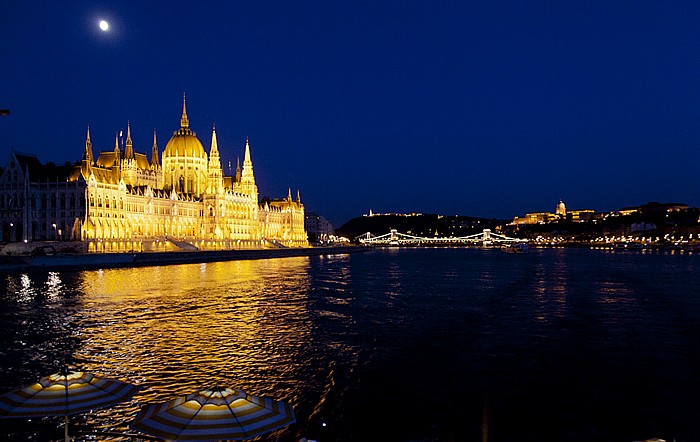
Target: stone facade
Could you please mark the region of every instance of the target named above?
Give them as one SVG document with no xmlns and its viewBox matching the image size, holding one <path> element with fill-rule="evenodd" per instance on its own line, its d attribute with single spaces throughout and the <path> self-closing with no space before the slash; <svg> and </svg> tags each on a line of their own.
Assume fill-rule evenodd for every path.
<svg viewBox="0 0 700 442">
<path fill-rule="evenodd" d="M 101 152 L 95 161 L 88 127 L 83 157 L 80 162 L 59 167 L 43 165 L 33 156 L 13 152 L 7 167 L 0 174 L 0 226 L 3 242 L 63 239 L 85 241 L 89 252 L 252 249 L 270 247 L 307 247 L 308 243 L 304 225 L 304 208 L 299 195 L 293 201 L 290 188 L 286 198 L 259 202 L 248 139 L 245 148 L 243 166 L 238 165 L 235 176 L 224 176 L 220 160 L 215 128 L 208 155 L 190 127 L 184 99 L 180 125 L 167 144 L 160 161 L 155 132 L 150 162 L 145 154 L 134 152 L 129 124 L 123 151 L 116 138 L 114 150 Z"/>
</svg>

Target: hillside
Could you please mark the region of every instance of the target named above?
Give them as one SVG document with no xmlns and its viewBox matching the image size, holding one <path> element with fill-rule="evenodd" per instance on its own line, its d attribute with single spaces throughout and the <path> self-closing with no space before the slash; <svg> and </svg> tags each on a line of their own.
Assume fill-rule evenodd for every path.
<svg viewBox="0 0 700 442">
<path fill-rule="evenodd" d="M 660 238 L 691 238 L 700 236 L 700 209 L 688 207 L 684 204 L 651 202 L 637 207 L 630 207 L 614 212 L 596 214 L 594 219 L 582 222 L 573 220 L 568 217 L 544 223 L 526 224 L 513 224 L 511 220 L 503 220 L 471 217 L 467 216 L 447 216 L 432 214 L 388 214 L 363 216 L 352 219 L 336 230 L 336 234 L 352 240 L 370 231 L 375 237 L 388 233 L 395 228 L 398 232 L 423 237 L 458 237 L 481 233 L 485 228 L 512 237 L 533 239 L 541 236 L 546 237 L 556 236 L 578 241 L 589 241 L 597 237 L 630 235 Z"/>
<path fill-rule="evenodd" d="M 507 221 L 501 220 L 471 217 L 467 216 L 447 216 L 432 214 L 381 214 L 383 215 L 362 216 L 351 219 L 336 230 L 336 234 L 352 240 L 370 231 L 375 236 L 389 233 L 391 229 L 395 229 L 399 232 L 423 237 L 438 236 L 451 236 L 460 237 L 482 232 L 485 229 L 494 229 L 498 226 L 504 225 Z"/>
</svg>

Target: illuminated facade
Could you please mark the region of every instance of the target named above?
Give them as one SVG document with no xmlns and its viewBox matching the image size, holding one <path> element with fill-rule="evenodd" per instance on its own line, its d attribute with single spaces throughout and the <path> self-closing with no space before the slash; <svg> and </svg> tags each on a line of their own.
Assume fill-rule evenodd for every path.
<svg viewBox="0 0 700 442">
<path fill-rule="evenodd" d="M 335 229 L 331 222 L 322 215 L 315 213 L 305 212 L 305 228 L 308 234 L 309 240 L 318 243 L 325 243 L 335 240 Z"/>
<path fill-rule="evenodd" d="M 38 230 L 24 227 L 23 239 L 77 239 L 85 241 L 89 252 L 253 249 L 269 247 L 308 247 L 304 223 L 304 207 L 297 192 L 296 201 L 292 198 L 290 189 L 286 198 L 259 202 L 248 140 L 245 146 L 243 166 L 238 165 L 235 176 L 224 176 L 219 155 L 216 133 L 214 128 L 209 155 L 189 125 L 184 99 L 180 127 L 168 141 L 160 161 L 155 132 L 150 162 L 146 155 L 134 151 L 129 124 L 123 152 L 116 138 L 114 150 L 103 152 L 94 160 L 89 127 L 82 161 L 66 170 L 53 187 L 73 189 L 72 198 L 80 200 L 71 206 L 78 208 L 58 224 L 65 227 L 58 233 L 53 219 L 58 219 L 58 210 L 48 214 Z M 33 203 L 16 213 L 22 213 L 22 226 L 35 225 L 39 214 L 30 209 L 38 204 Z M 21 195 L 29 180 L 27 173 L 14 179 Z M 6 235 L 8 239 L 19 241 L 20 236 L 13 231 Z M 41 190 L 31 200 L 41 201 Z M 21 164 L 9 166 L 21 172 Z M 60 201 L 57 194 L 51 201 Z"/>
<path fill-rule="evenodd" d="M 528 213 L 523 217 L 514 217 L 512 224 L 545 224 L 559 219 L 558 215 L 547 212 L 531 212 L 533 213 Z"/>
<path fill-rule="evenodd" d="M 555 208 L 555 213 L 545 212 L 536 212 L 528 213 L 523 217 L 514 217 L 514 218 L 511 224 L 516 225 L 521 224 L 545 224 L 557 221 L 558 220 L 568 220 L 574 222 L 587 222 L 602 217 L 603 214 L 597 214 L 592 210 L 588 209 L 576 210 L 567 210 L 565 203 L 560 199 Z"/>
</svg>

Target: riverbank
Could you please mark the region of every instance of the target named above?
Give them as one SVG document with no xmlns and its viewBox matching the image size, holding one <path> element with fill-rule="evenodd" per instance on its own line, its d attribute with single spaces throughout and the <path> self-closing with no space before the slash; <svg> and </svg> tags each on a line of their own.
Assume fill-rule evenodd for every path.
<svg viewBox="0 0 700 442">
<path fill-rule="evenodd" d="M 184 264 L 239 260 L 284 258 L 289 257 L 330 255 L 351 253 L 369 250 L 365 247 L 353 246 L 286 248 L 245 250 L 158 252 L 67 254 L 57 254 L 53 256 L 42 256 L 12 255 L 0 256 L 0 273 L 10 273 L 32 271 L 85 270 Z"/>
</svg>

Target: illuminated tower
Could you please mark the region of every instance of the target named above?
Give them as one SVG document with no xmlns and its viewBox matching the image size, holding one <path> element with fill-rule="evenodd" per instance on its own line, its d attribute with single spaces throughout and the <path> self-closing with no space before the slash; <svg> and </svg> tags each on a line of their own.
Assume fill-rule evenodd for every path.
<svg viewBox="0 0 700 442">
<path fill-rule="evenodd" d="M 156 134 L 155 128 L 154 130 L 153 137 L 152 156 L 150 166 L 151 164 L 152 169 L 156 169 L 160 168 L 159 153 L 157 145 Z"/>
<path fill-rule="evenodd" d="M 90 135 L 90 129 L 88 125 L 87 131 L 87 135 L 85 143 L 85 148 L 81 164 L 81 172 L 84 179 L 87 180 L 91 172 L 92 167 L 94 163 L 93 156 L 92 145 Z"/>
<path fill-rule="evenodd" d="M 240 158 L 237 158 L 237 165 L 235 177 L 235 181 L 236 183 L 240 183 L 241 179 L 241 175 Z"/>
<path fill-rule="evenodd" d="M 190 194 L 198 197 L 202 195 L 206 189 L 207 169 L 207 156 L 201 143 L 189 126 L 189 121 L 187 116 L 185 95 L 183 93 L 183 107 L 180 130 L 175 131 L 166 146 L 162 158 L 162 165 L 164 181 L 164 188 L 182 194 Z"/>
<path fill-rule="evenodd" d="M 215 126 L 212 131 L 212 137 L 208 167 L 208 193 L 216 194 L 222 192 L 223 188 L 223 175 L 221 165 L 215 128 Z"/>
<path fill-rule="evenodd" d="M 121 152 L 119 146 L 119 133 L 115 133 L 115 145 L 113 153 L 113 164 L 111 168 L 111 172 L 112 178 L 114 182 L 119 182 L 121 178 Z"/>
<path fill-rule="evenodd" d="M 258 193 L 253 171 L 253 165 L 251 160 L 250 149 L 248 138 L 246 138 L 246 144 L 244 157 L 243 168 L 241 176 L 241 188 L 242 192 L 249 194 L 254 201 L 258 201 Z"/>
<path fill-rule="evenodd" d="M 556 215 L 562 218 L 566 218 L 566 207 L 562 200 L 560 200 L 556 207 L 555 212 Z"/>
<path fill-rule="evenodd" d="M 130 122 L 128 122 L 127 125 L 127 133 L 126 146 L 124 159 L 127 160 L 132 160 L 136 157 L 134 157 L 133 145 L 130 133 Z"/>
<path fill-rule="evenodd" d="M 125 184 L 134 186 L 138 185 L 137 162 L 134 153 L 130 130 L 130 121 L 127 124 L 127 136 L 124 157 L 121 161 L 121 178 L 124 180 Z"/>
<path fill-rule="evenodd" d="M 153 187 L 160 189 L 164 188 L 163 187 L 163 179 L 162 168 L 160 163 L 159 154 L 159 150 L 157 144 L 156 134 L 156 130 L 154 128 L 153 139 L 152 153 L 151 155 L 150 168 L 153 173 L 153 177 L 155 182 Z"/>
<path fill-rule="evenodd" d="M 119 137 L 118 133 L 115 133 L 115 138 L 114 159 L 114 166 L 119 166 L 120 164 L 121 152 L 119 146 Z"/>
</svg>

